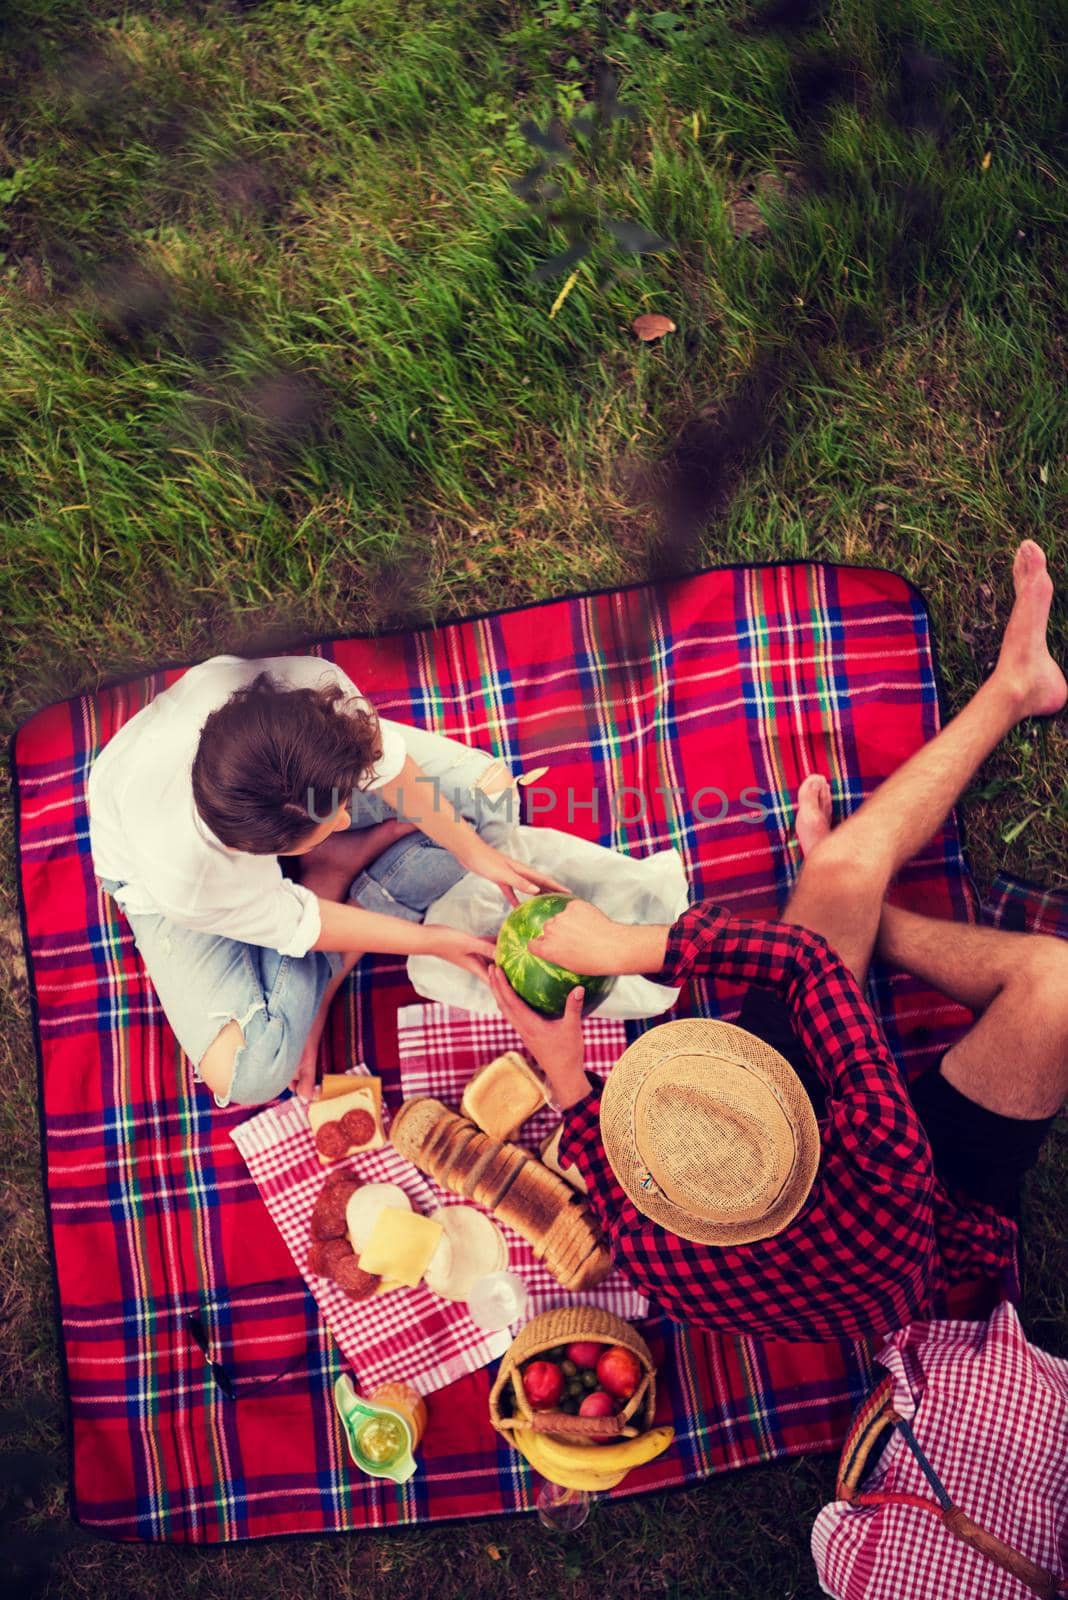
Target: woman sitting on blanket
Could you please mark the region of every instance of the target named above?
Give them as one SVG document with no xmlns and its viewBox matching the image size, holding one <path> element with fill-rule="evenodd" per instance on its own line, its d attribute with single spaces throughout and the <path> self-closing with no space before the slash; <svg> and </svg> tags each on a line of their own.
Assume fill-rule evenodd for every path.
<svg viewBox="0 0 1068 1600">
<path fill-rule="evenodd" d="M 284 657 L 256 660 L 220 655 L 193 668 L 133 717 L 104 748 L 89 778 L 90 843 L 95 873 L 126 914 L 149 976 L 177 1039 L 220 1105 L 266 1103 L 289 1086 L 306 1098 L 312 1092 L 318 1043 L 332 997 L 363 952 L 437 955 L 484 978 L 494 951 L 493 942 L 422 921 L 425 910 L 467 871 L 484 876 L 516 904 L 516 892 L 561 886 L 495 847 L 494 830 L 507 830 L 500 813 L 483 818 L 473 787 L 494 758 L 442 736 L 379 718 L 342 670 L 316 657 Z"/>
</svg>

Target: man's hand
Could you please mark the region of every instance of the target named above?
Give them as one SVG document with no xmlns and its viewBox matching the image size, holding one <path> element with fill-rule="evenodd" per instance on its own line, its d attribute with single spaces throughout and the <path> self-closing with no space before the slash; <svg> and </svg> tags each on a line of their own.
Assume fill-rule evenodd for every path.
<svg viewBox="0 0 1068 1600">
<path fill-rule="evenodd" d="M 558 1019 L 549 1019 L 527 1005 L 514 991 L 500 968 L 494 965 L 489 969 L 488 982 L 502 1015 L 514 1027 L 533 1056 L 549 1084 L 555 1104 L 563 1110 L 583 1099 L 590 1092 L 591 1082 L 584 1069 L 584 1049 L 581 1027 L 584 992 L 581 987 L 574 988 L 569 994 L 563 1016 Z"/>
<path fill-rule="evenodd" d="M 514 907 L 519 904 L 518 893 L 536 894 L 545 891 L 568 893 L 567 889 L 552 877 L 503 853 L 476 835 L 471 843 L 458 858 L 466 869 L 495 883 L 501 890 L 510 905 Z"/>
<path fill-rule="evenodd" d="M 669 930 L 667 926 L 636 926 L 617 923 L 588 903 L 573 899 L 561 912 L 547 921 L 540 936 L 529 943 L 530 952 L 563 967 L 592 976 L 659 971 L 663 964 Z"/>
<path fill-rule="evenodd" d="M 488 982 L 488 971 L 492 968 L 495 951 L 495 941 L 470 935 L 444 925 L 423 924 L 429 937 L 421 952 L 448 960 L 472 973 L 484 982 Z"/>
</svg>

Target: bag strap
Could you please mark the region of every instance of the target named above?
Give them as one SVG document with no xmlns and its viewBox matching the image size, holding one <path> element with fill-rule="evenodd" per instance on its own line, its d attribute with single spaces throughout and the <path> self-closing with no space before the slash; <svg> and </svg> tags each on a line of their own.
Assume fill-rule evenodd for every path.
<svg viewBox="0 0 1068 1600">
<path fill-rule="evenodd" d="M 953 1503 L 948 1493 L 918 1442 L 909 1422 L 884 1405 L 873 1420 L 879 1424 L 878 1433 L 889 1423 L 898 1429 L 935 1495 L 933 1502 L 912 1494 L 857 1493 L 856 1486 L 859 1475 L 842 1473 L 839 1480 L 840 1497 L 853 1504 L 866 1505 L 904 1504 L 936 1514 L 950 1533 L 1007 1571 L 1044 1600 L 1055 1600 L 1068 1594 L 1068 1581 L 1041 1567 L 984 1528 Z M 862 1441 L 868 1443 L 864 1458 L 870 1452 L 871 1434 L 870 1427 Z"/>
</svg>

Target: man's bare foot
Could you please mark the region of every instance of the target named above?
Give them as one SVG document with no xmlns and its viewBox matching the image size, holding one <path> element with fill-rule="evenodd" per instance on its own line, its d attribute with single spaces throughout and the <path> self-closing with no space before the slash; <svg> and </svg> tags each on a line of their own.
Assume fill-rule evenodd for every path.
<svg viewBox="0 0 1068 1600">
<path fill-rule="evenodd" d="M 1005 632 L 994 676 L 1011 688 L 1021 704 L 1020 717 L 1053 715 L 1064 707 L 1068 694 L 1065 677 L 1047 649 L 1046 632 L 1053 591 L 1044 553 L 1033 540 L 1024 540 L 1018 548 L 1013 567 L 1013 576 L 1016 598 Z"/>
<path fill-rule="evenodd" d="M 392 818 L 370 827 L 335 832 L 306 854 L 297 857 L 299 882 L 323 899 L 343 902 L 354 879 L 396 841 L 416 831 L 415 824 Z"/>
<path fill-rule="evenodd" d="M 795 818 L 795 832 L 802 854 L 806 858 L 817 844 L 829 835 L 831 828 L 832 807 L 830 787 L 825 777 L 819 774 L 814 774 L 806 778 L 799 789 L 797 810 Z"/>
</svg>

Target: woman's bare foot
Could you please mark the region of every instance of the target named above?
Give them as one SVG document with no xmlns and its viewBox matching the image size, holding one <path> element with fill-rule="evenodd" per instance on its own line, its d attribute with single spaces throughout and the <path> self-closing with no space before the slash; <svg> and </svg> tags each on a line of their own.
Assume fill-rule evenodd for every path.
<svg viewBox="0 0 1068 1600">
<path fill-rule="evenodd" d="M 1018 548 L 1013 567 L 1013 576 L 1016 598 L 1005 632 L 994 676 L 1012 689 L 1021 704 L 1020 717 L 1053 715 L 1064 707 L 1068 694 L 1065 677 L 1047 649 L 1046 632 L 1053 591 L 1044 553 L 1033 540 L 1024 540 Z"/>
<path fill-rule="evenodd" d="M 803 855 L 807 857 L 816 844 L 828 836 L 831 830 L 832 805 L 830 787 L 825 777 L 814 773 L 804 780 L 798 792 L 798 802 L 795 820 L 795 833 Z"/>
<path fill-rule="evenodd" d="M 393 843 L 417 830 L 414 824 L 396 819 L 390 819 L 369 827 L 335 832 L 305 854 L 297 857 L 299 882 L 321 898 L 343 902 L 353 881 Z"/>
</svg>

